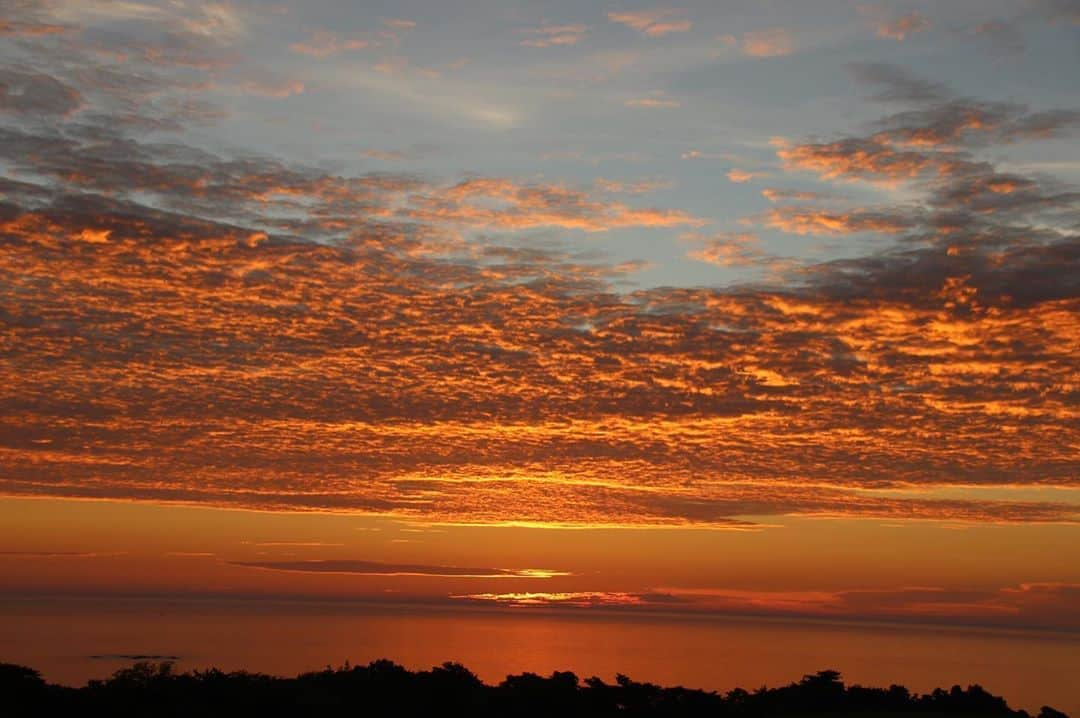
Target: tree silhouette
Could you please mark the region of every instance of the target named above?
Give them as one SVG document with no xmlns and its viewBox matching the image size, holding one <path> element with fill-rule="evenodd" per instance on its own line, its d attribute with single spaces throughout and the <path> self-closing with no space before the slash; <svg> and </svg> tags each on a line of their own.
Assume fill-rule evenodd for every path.
<svg viewBox="0 0 1080 718">
<path fill-rule="evenodd" d="M 611 685 L 594 676 L 582 681 L 571 672 L 556 672 L 546 677 L 531 673 L 511 675 L 495 686 L 486 685 L 463 665 L 448 662 L 427 671 L 411 671 L 386 659 L 363 666 L 345 665 L 285 678 L 241 671 L 227 673 L 216 669 L 178 673 L 171 662 L 140 662 L 78 689 L 48 684 L 35 669 L 0 663 L 0 714 L 17 718 L 24 716 L 78 715 L 127 717 L 158 716 L 258 716 L 262 718 L 281 716 L 402 716 L 491 718 L 507 716 L 574 718 L 751 718 L 849 714 L 863 718 L 874 715 L 944 717 L 1033 718 L 1025 712 L 1010 709 L 1005 701 L 977 685 L 939 689 L 920 696 L 899 685 L 882 688 L 844 685 L 838 670 L 822 670 L 789 685 L 748 691 L 737 687 L 726 694 L 637 682 L 620 673 Z M 1044 705 L 1036 718 L 1069 718 L 1060 712 Z"/>
</svg>

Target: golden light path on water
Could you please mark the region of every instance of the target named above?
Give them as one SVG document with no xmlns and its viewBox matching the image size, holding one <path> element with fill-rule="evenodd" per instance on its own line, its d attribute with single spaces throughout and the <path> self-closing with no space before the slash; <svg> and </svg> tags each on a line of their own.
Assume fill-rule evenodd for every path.
<svg viewBox="0 0 1080 718">
<path fill-rule="evenodd" d="M 572 670 L 582 679 L 595 675 L 610 683 L 619 672 L 635 680 L 719 690 L 779 685 L 800 679 L 808 670 L 837 669 L 848 683 L 879 686 L 900 683 L 917 692 L 977 683 L 1033 714 L 1045 703 L 1073 715 L 1080 708 L 1069 680 L 1079 668 L 1076 637 L 1044 632 L 748 618 L 681 619 L 672 615 L 647 617 L 593 611 L 589 616 L 551 613 L 469 611 L 464 613 L 347 604 L 192 600 L 40 600 L 18 602 L 0 601 L 0 625 L 20 649 L 10 657 L 42 668 L 48 679 L 74 685 L 130 664 L 135 656 L 176 660 L 179 669 L 210 666 L 290 675 L 348 661 L 356 665 L 387 656 L 415 671 L 453 660 L 463 663 L 487 682 L 497 682 L 510 673 Z"/>
</svg>

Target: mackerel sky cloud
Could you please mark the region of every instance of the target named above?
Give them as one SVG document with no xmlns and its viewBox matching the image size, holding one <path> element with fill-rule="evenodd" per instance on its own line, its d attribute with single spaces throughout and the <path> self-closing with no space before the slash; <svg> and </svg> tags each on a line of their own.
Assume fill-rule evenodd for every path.
<svg viewBox="0 0 1080 718">
<path fill-rule="evenodd" d="M 251 113 L 211 88 L 252 71 L 240 57 L 211 68 L 160 55 L 114 60 L 96 52 L 98 33 L 121 33 L 134 48 L 164 15 L 176 18 L 172 46 L 228 57 L 266 21 L 237 6 L 98 4 L 75 10 L 24 4 L 6 52 L 22 60 L 4 75 L 3 218 L 7 336 L 4 489 L 18 494 L 173 499 L 253 506 L 379 511 L 434 520 L 722 524 L 749 513 L 897 514 L 1040 522 L 1072 519 L 1074 507 L 1047 503 L 878 499 L 861 488 L 939 485 L 1070 485 L 1077 467 L 1067 447 L 1076 406 L 1062 377 L 1075 367 L 1075 193 L 1063 180 L 996 167 L 987 149 L 1073 137 L 1080 117 L 1073 107 L 973 99 L 896 65 L 852 65 L 853 95 L 878 93 L 888 101 L 861 127 L 837 120 L 830 137 L 811 140 L 792 128 L 754 163 L 771 171 L 726 170 L 734 183 L 823 180 L 843 191 L 862 182 L 866 199 L 821 203 L 825 191 L 770 187 L 761 213 L 711 213 L 680 204 L 672 190 L 640 193 L 608 180 L 601 195 L 580 179 L 484 173 L 482 160 L 464 177 L 342 166 L 211 148 L 194 134 Z M 618 290 L 648 258 L 603 256 L 589 235 L 652 232 L 656 243 L 689 229 L 736 227 L 742 223 L 802 238 L 868 237 L 868 247 L 839 258 L 779 252 L 777 242 L 734 232 L 687 252 L 686 260 L 748 273 L 738 288 L 672 285 Z M 422 32 L 423 22 L 372 17 L 359 29 L 288 31 L 292 81 L 280 85 L 244 84 L 270 104 L 311 93 L 291 53 L 319 62 L 376 48 L 365 62 L 407 57 L 409 33 Z M 608 19 L 655 38 L 692 29 L 683 9 L 608 12 Z M 585 39 L 585 18 L 571 17 L 518 32 L 526 40 L 573 46 Z M 744 31 L 745 53 L 769 59 L 791 51 L 790 32 L 775 27 Z M 626 105 L 681 109 L 661 93 Z M 902 15 L 893 25 L 927 30 L 919 15 Z M 293 486 L 318 465 L 318 482 L 301 492 Z M 581 244 L 552 243 L 553 232 L 579 233 Z M 854 406 L 875 406 L 872 421 Z"/>
</svg>

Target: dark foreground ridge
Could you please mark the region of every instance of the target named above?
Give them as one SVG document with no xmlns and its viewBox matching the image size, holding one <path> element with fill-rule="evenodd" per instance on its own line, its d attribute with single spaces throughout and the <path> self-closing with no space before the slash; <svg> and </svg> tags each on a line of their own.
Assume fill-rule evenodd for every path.
<svg viewBox="0 0 1080 718">
<path fill-rule="evenodd" d="M 924 695 L 913 694 L 906 687 L 872 688 L 843 684 L 839 672 L 828 670 L 805 676 L 801 681 L 777 688 L 735 689 L 723 694 L 679 687 L 666 688 L 618 675 L 613 685 L 594 677 L 581 681 L 571 672 L 557 672 L 546 678 L 530 673 L 509 676 L 497 686 L 487 686 L 461 664 L 446 663 L 429 671 L 412 672 L 385 659 L 364 666 L 332 668 L 287 679 L 243 671 L 227 673 L 215 669 L 176 673 L 171 662 L 139 662 L 102 681 L 93 680 L 80 689 L 46 683 L 35 669 L 0 662 L 0 711 L 9 716 L 285 716 L 462 716 L 470 718 L 493 716 L 624 717 L 628 716 L 743 717 L 826 715 L 877 716 L 988 716 L 1032 718 L 1026 711 L 1010 709 L 1006 702 L 977 685 L 939 689 Z M 1065 714 L 1044 706 L 1037 718 L 1067 718 Z"/>
</svg>

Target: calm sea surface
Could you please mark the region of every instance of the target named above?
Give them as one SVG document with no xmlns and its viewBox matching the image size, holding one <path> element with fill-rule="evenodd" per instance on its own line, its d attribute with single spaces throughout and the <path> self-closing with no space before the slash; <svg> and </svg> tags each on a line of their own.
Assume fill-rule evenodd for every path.
<svg viewBox="0 0 1080 718">
<path fill-rule="evenodd" d="M 846 681 L 872 685 L 903 684 L 916 691 L 975 683 L 1007 698 L 1012 706 L 1035 711 L 1045 703 L 1080 718 L 1080 635 L 994 630 L 852 624 L 735 618 L 715 619 L 462 612 L 448 613 L 338 604 L 228 601 L 12 599 L 0 601 L 0 660 L 37 667 L 51 681 L 77 685 L 133 663 L 133 656 L 175 656 L 179 668 L 245 669 L 283 675 L 386 657 L 415 670 L 450 661 L 461 662 L 487 682 L 496 682 L 508 673 L 572 670 L 583 678 L 594 675 L 610 681 L 618 671 L 640 681 L 719 690 L 786 683 L 826 667 L 841 670 Z"/>
</svg>

